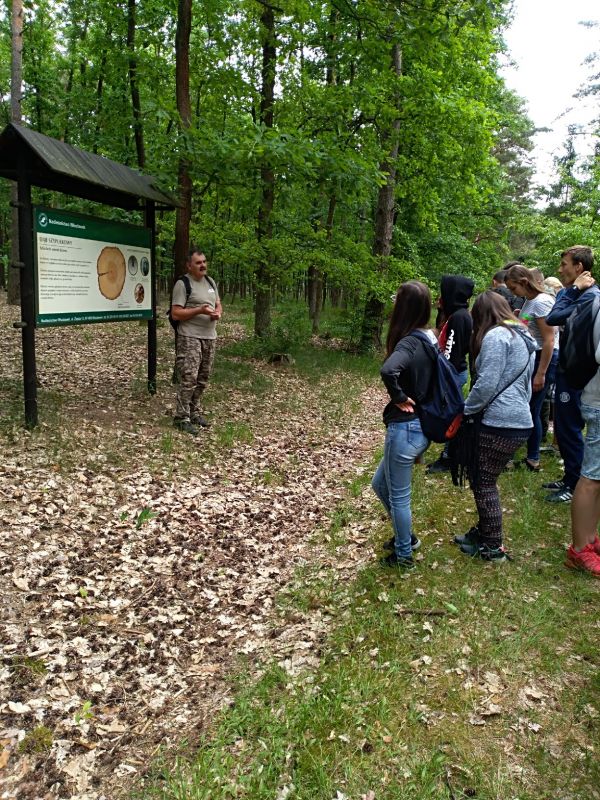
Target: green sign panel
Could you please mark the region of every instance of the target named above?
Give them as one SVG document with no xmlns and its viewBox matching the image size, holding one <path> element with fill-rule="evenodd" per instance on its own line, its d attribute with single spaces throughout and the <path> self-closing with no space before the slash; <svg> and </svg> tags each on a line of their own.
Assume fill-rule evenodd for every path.
<svg viewBox="0 0 600 800">
<path fill-rule="evenodd" d="M 36 325 L 47 326 L 152 318 L 152 297 L 151 230 L 142 227 L 39 207 L 34 207 L 36 307 Z"/>
</svg>

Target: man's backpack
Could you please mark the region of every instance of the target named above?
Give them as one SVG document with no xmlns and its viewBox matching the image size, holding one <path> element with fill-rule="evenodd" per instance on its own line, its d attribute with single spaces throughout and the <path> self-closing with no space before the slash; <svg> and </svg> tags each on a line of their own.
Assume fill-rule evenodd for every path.
<svg viewBox="0 0 600 800">
<path fill-rule="evenodd" d="M 432 343 L 427 335 L 421 331 L 415 330 L 411 335 L 422 341 L 427 352 L 435 362 L 433 374 L 428 394 L 422 401 L 417 403 L 417 411 L 420 421 L 423 434 L 433 442 L 444 443 L 453 438 L 459 429 L 462 418 L 464 406 L 464 400 L 458 380 L 458 374 L 453 366 L 445 357 L 438 347 Z"/>
<path fill-rule="evenodd" d="M 187 305 L 192 289 L 189 276 L 186 274 L 177 279 L 182 281 L 184 285 L 186 293 L 186 299 L 185 304 Z M 179 326 L 180 322 L 172 317 L 171 306 L 167 313 L 168 318 L 171 325 L 176 334 Z M 213 279 L 206 275 L 205 277 L 216 293 L 217 289 L 216 285 Z"/>
<path fill-rule="evenodd" d="M 592 301 L 577 303 L 566 322 L 560 339 L 559 360 L 560 369 L 564 373 L 567 384 L 574 389 L 578 390 L 583 389 L 586 385 L 595 375 L 599 366 L 596 361 L 593 337 L 593 332 L 595 321 L 600 309 L 600 293 L 595 292 Z"/>
</svg>

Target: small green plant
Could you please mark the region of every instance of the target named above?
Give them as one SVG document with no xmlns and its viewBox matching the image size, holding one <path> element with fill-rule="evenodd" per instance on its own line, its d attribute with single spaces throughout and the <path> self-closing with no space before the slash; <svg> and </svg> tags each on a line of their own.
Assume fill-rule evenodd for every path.
<svg viewBox="0 0 600 800">
<path fill-rule="evenodd" d="M 331 515 L 331 524 L 328 532 L 333 537 L 337 536 L 348 524 L 351 519 L 351 510 L 347 505 L 341 504 L 338 508 L 333 511 Z"/>
<path fill-rule="evenodd" d="M 174 443 L 174 439 L 173 435 L 171 431 L 167 431 L 162 434 L 160 442 L 160 448 L 161 452 L 165 455 L 171 455 L 173 451 Z"/>
<path fill-rule="evenodd" d="M 259 480 L 264 486 L 281 485 L 285 483 L 285 476 L 280 470 L 276 469 L 268 469 L 260 475 Z"/>
<path fill-rule="evenodd" d="M 82 708 L 74 713 L 74 719 L 77 724 L 81 724 L 82 722 L 93 718 L 94 714 L 92 710 L 92 703 L 89 699 L 83 703 Z"/>
<path fill-rule="evenodd" d="M 150 520 L 156 517 L 158 515 L 148 507 L 144 507 L 139 513 L 136 518 L 136 529 L 140 530 L 143 525 Z"/>
<path fill-rule="evenodd" d="M 47 672 L 47 668 L 45 664 L 42 660 L 23 656 L 17 656 L 12 659 L 11 667 L 12 669 L 12 684 L 19 686 L 25 686 L 37 683 Z"/>
<path fill-rule="evenodd" d="M 249 443 L 253 441 L 254 436 L 248 424 L 243 422 L 226 422 L 223 426 L 216 429 L 216 436 L 219 444 L 223 447 L 233 447 L 236 442 Z"/>
<path fill-rule="evenodd" d="M 358 498 L 362 493 L 364 487 L 368 485 L 372 478 L 372 471 L 366 470 L 359 475 L 348 481 L 347 485 L 349 493 L 352 498 Z"/>
<path fill-rule="evenodd" d="M 127 520 L 128 518 L 128 513 L 127 511 L 123 511 L 120 516 L 120 521 L 123 522 Z"/>
<path fill-rule="evenodd" d="M 83 586 L 78 588 L 78 593 L 82 598 L 86 598 L 88 595 L 88 589 Z"/>
<path fill-rule="evenodd" d="M 145 397 L 148 390 L 148 381 L 144 366 L 138 366 L 130 383 L 132 395 L 140 398 Z"/>
<path fill-rule="evenodd" d="M 53 734 L 51 730 L 43 725 L 39 725 L 27 734 L 20 743 L 18 749 L 18 753 L 38 753 L 47 752 L 51 748 L 53 741 Z"/>
</svg>

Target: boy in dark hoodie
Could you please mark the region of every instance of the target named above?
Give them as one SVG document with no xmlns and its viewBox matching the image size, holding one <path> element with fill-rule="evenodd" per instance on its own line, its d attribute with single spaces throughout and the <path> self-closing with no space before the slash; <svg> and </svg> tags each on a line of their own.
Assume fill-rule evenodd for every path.
<svg viewBox="0 0 600 800">
<path fill-rule="evenodd" d="M 458 374 L 461 386 L 465 385 L 468 379 L 467 357 L 469 350 L 472 327 L 472 319 L 468 308 L 468 304 L 474 289 L 474 282 L 469 278 L 459 275 L 444 275 L 441 280 L 441 289 L 439 305 L 444 321 L 439 333 L 439 346 L 445 356 L 455 368 Z M 438 459 L 427 467 L 427 474 L 450 471 L 450 461 L 448 457 L 448 443 Z"/>
</svg>

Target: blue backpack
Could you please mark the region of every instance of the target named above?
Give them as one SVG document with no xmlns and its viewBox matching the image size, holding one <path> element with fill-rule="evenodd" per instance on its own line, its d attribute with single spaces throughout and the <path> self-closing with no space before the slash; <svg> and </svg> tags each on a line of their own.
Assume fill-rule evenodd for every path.
<svg viewBox="0 0 600 800">
<path fill-rule="evenodd" d="M 458 382 L 458 374 L 454 367 L 445 357 L 438 347 L 434 345 L 426 334 L 419 330 L 414 330 L 411 335 L 425 344 L 425 349 L 435 363 L 431 384 L 427 396 L 417 402 L 417 413 L 419 417 L 423 434 L 432 441 L 438 443 L 445 443 L 454 437 L 458 431 L 462 418 L 464 407 L 464 401 L 461 389 Z"/>
</svg>

